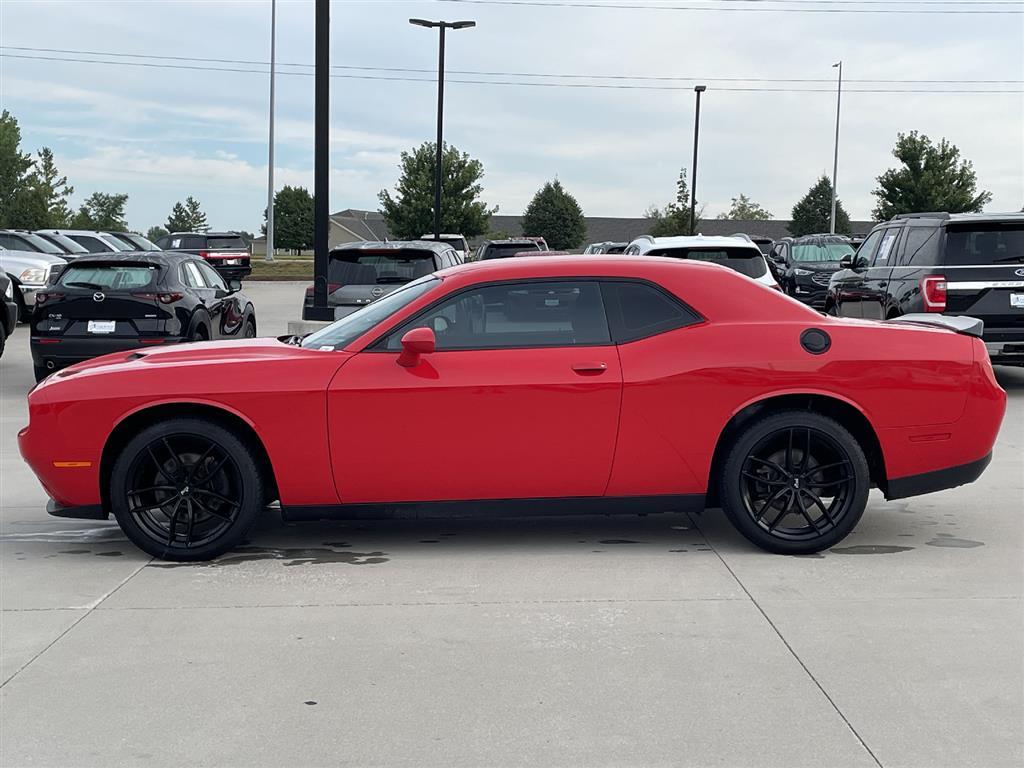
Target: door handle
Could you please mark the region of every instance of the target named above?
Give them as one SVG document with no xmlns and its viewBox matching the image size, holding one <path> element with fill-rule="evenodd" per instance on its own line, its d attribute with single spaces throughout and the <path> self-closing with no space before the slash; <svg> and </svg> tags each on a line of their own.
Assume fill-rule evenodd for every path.
<svg viewBox="0 0 1024 768">
<path fill-rule="evenodd" d="M 607 364 L 603 362 L 584 362 L 582 363 L 576 363 L 571 366 L 572 370 L 580 374 L 600 374 L 607 370 Z"/>
</svg>

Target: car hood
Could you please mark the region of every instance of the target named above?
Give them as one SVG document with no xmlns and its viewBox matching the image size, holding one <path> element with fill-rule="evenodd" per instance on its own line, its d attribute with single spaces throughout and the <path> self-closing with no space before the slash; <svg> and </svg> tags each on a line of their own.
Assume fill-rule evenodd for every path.
<svg viewBox="0 0 1024 768">
<path fill-rule="evenodd" d="M 840 267 L 840 262 L 836 261 L 832 262 L 793 262 L 793 268 L 798 268 L 816 272 L 836 272 Z"/>
<path fill-rule="evenodd" d="M 99 374 L 137 370 L 151 370 L 155 367 L 166 366 L 199 366 L 237 362 L 274 360 L 308 356 L 312 354 L 327 354 L 285 343 L 273 338 L 260 338 L 231 341 L 188 343 L 159 348 L 146 348 L 114 353 L 95 358 L 73 365 L 46 379 L 46 382 L 59 381 L 70 376 Z"/>
</svg>

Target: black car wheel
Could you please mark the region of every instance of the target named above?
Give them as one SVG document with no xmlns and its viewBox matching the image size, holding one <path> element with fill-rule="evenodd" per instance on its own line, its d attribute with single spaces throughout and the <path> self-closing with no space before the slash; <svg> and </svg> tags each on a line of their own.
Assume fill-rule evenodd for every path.
<svg viewBox="0 0 1024 768">
<path fill-rule="evenodd" d="M 801 411 L 787 411 L 765 417 L 746 428 L 734 443 L 724 466 L 720 496 L 724 511 L 739 531 L 752 542 L 769 551 L 788 554 L 812 553 L 833 546 L 847 536 L 860 519 L 866 506 L 870 482 L 867 460 L 857 440 L 840 423 L 822 415 Z"/>
<path fill-rule="evenodd" d="M 243 335 L 246 338 L 256 338 L 257 334 L 256 324 L 254 319 L 249 318 L 245 324 Z"/>
<path fill-rule="evenodd" d="M 115 517 L 129 539 L 148 554 L 161 559 L 180 561 L 208 560 L 228 551 L 243 538 L 256 519 L 262 507 L 263 485 L 259 465 L 250 448 L 232 432 L 222 426 L 197 419 L 184 418 L 165 421 L 144 429 L 126 445 L 113 466 L 110 483 L 110 499 Z"/>
</svg>

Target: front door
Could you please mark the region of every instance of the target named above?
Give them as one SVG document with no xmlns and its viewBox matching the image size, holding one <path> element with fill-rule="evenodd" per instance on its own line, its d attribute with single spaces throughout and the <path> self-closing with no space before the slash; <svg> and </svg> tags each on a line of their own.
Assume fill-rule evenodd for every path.
<svg viewBox="0 0 1024 768">
<path fill-rule="evenodd" d="M 891 227 L 884 230 L 879 245 L 863 275 L 861 307 L 863 318 L 881 320 L 886 319 L 890 301 L 889 283 L 897 255 L 897 241 L 902 231 L 902 227 Z"/>
<path fill-rule="evenodd" d="M 862 306 L 865 296 L 865 285 L 866 275 L 883 233 L 882 229 L 872 233 L 861 245 L 853 259 L 853 268 L 842 269 L 833 277 L 832 290 L 835 301 L 835 313 L 839 316 L 856 318 L 865 317 Z"/>
<path fill-rule="evenodd" d="M 339 495 L 344 503 L 367 503 L 602 496 L 607 486 L 615 447 L 622 387 L 618 350 L 611 342 L 599 285 L 591 280 L 512 281 L 470 288 L 447 297 L 349 361 L 331 383 L 327 398 L 332 461 Z M 397 364 L 402 336 L 413 327 L 432 327 L 436 337 L 436 352 L 423 355 L 412 368 Z"/>
</svg>

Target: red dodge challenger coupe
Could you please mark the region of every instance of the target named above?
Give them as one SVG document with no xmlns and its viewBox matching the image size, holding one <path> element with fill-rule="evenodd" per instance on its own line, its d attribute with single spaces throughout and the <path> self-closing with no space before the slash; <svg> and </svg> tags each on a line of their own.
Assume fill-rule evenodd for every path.
<svg viewBox="0 0 1024 768">
<path fill-rule="evenodd" d="M 265 505 L 277 499 L 287 520 L 384 515 L 689 511 L 720 505 L 744 537 L 772 552 L 809 553 L 835 545 L 855 527 L 874 485 L 890 500 L 973 482 L 987 466 L 1004 411 L 1006 396 L 995 380 L 976 320 L 918 315 L 887 323 L 826 317 L 731 270 L 702 262 L 641 257 L 575 256 L 497 260 L 462 265 L 422 278 L 307 337 L 204 343 L 107 355 L 54 373 L 29 394 L 30 424 L 19 434 L 21 451 L 52 498 L 47 511 L 60 516 L 116 519 L 128 537 L 153 557 L 202 561 L 238 544 Z"/>
</svg>

